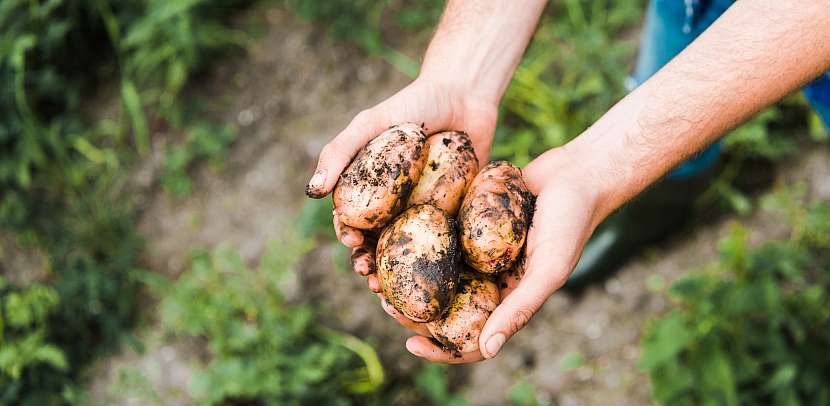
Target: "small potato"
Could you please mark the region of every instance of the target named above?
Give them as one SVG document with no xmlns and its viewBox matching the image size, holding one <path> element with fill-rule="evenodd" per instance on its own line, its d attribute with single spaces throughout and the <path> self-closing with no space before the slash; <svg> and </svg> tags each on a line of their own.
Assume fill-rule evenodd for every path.
<svg viewBox="0 0 830 406">
<path fill-rule="evenodd" d="M 450 216 L 455 216 L 468 187 L 477 173 L 479 164 L 470 140 L 466 133 L 454 131 L 447 131 L 432 135 L 426 141 L 428 148 L 428 158 L 420 179 L 409 199 L 409 205 L 430 204 L 443 210 Z"/>
<path fill-rule="evenodd" d="M 461 280 L 459 290 L 453 301 L 447 314 L 444 318 L 428 323 L 427 328 L 434 338 L 450 350 L 459 353 L 467 353 L 479 350 L 479 336 L 487 320 L 500 301 L 500 294 L 496 283 L 482 275 L 471 272 L 463 275 Z"/>
<path fill-rule="evenodd" d="M 532 215 L 534 200 L 523 179 L 520 169 L 505 161 L 496 161 L 485 166 L 474 179 L 463 201 L 459 212 L 460 232 L 460 241 L 464 260 L 473 268 L 480 272 L 487 274 L 499 273 L 511 267 L 523 248 Z"/>
<path fill-rule="evenodd" d="M 407 209 L 399 216 L 382 232 L 378 242 L 376 259 L 377 271 L 383 294 L 393 307 L 413 321 L 424 322 L 437 319 L 446 312 L 455 293 L 458 284 L 460 263 L 457 252 L 457 239 L 453 222 L 443 211 L 430 205 L 419 205 Z"/>
<path fill-rule="evenodd" d="M 426 160 L 427 152 L 425 146 L 426 134 L 420 125 L 405 123 L 390 128 L 369 142 L 358 154 L 341 175 L 333 193 L 335 211 L 343 223 L 359 229 L 372 229 L 382 227 L 390 221 L 404 208 L 414 186 L 418 183 Z"/>
</svg>

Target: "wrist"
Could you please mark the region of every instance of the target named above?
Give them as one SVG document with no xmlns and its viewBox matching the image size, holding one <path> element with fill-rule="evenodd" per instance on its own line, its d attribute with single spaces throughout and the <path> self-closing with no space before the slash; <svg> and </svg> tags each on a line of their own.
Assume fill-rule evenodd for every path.
<svg viewBox="0 0 830 406">
<path fill-rule="evenodd" d="M 598 207 L 604 218 L 644 189 L 667 170 L 667 163 L 671 158 L 671 154 L 659 150 L 649 143 L 636 141 L 661 136 L 662 132 L 655 128 L 645 132 L 641 124 L 640 114 L 645 108 L 641 97 L 632 93 L 617 104 L 591 126 L 565 146 L 577 169 L 584 174 L 585 181 L 597 192 L 601 203 Z"/>
<path fill-rule="evenodd" d="M 606 208 L 608 201 L 604 193 L 605 185 L 594 175 L 596 168 L 585 165 L 581 153 L 571 150 L 567 144 L 563 146 L 551 149 L 539 156 L 522 169 L 524 178 L 531 193 L 538 197 L 546 195 L 570 196 L 578 201 L 583 208 L 592 214 L 592 228 L 597 226 L 611 212 Z"/>
<path fill-rule="evenodd" d="M 498 104 L 534 31 L 547 0 L 527 0 L 512 2 L 477 2 L 460 0 L 449 1 L 435 34 L 425 54 L 420 75 L 493 104 Z"/>
</svg>

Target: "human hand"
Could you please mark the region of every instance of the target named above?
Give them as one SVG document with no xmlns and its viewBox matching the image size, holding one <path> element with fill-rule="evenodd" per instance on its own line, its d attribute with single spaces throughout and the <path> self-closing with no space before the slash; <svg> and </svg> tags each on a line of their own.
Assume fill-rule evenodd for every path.
<svg viewBox="0 0 830 406">
<path fill-rule="evenodd" d="M 604 215 L 599 194 L 590 179 L 590 173 L 580 171 L 581 164 L 563 147 L 551 150 L 539 157 L 524 168 L 523 175 L 531 192 L 537 196 L 535 213 L 528 235 L 523 262 L 510 271 L 500 276 L 501 303 L 489 317 L 479 337 L 479 351 L 459 355 L 440 346 L 420 331 L 421 327 L 383 305 L 385 310 L 402 324 L 420 335 L 411 337 L 406 342 L 407 349 L 415 355 L 434 362 L 455 364 L 474 362 L 494 357 L 514 334 L 524 327 L 552 294 L 564 284 L 579 259 L 583 246 Z"/>
<path fill-rule="evenodd" d="M 449 130 L 465 131 L 470 137 L 481 166 L 486 162 L 496 123 L 497 109 L 495 104 L 445 80 L 439 80 L 422 76 L 387 100 L 358 114 L 345 129 L 323 148 L 315 172 L 305 191 L 310 197 L 321 198 L 332 191 L 341 173 L 357 153 L 366 143 L 389 127 L 404 122 L 422 123 L 428 133 Z M 378 232 L 357 230 L 344 224 L 334 215 L 334 227 L 338 240 L 351 249 L 353 266 L 355 273 L 366 276 L 374 273 L 374 252 Z M 376 278 L 371 278 L 368 282 L 373 291 L 380 291 Z"/>
</svg>

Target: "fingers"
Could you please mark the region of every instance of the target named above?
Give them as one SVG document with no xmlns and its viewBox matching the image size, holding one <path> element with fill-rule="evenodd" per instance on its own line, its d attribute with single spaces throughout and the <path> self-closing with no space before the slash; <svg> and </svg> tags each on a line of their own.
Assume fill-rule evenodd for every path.
<svg viewBox="0 0 830 406">
<path fill-rule="evenodd" d="M 475 351 L 467 353 L 457 353 L 446 349 L 438 345 L 428 337 L 422 336 L 415 336 L 409 338 L 406 343 L 406 347 L 409 352 L 419 357 L 424 358 L 432 362 L 448 364 L 462 364 L 476 362 L 485 359 L 479 351 Z"/>
<path fill-rule="evenodd" d="M 352 252 L 352 258 L 353 270 L 358 274 L 364 276 L 370 276 L 376 272 L 376 261 L 375 252 L 378 236 L 376 232 L 370 231 L 365 231 L 361 233 L 363 242 L 361 246 L 354 248 Z M 375 292 L 379 291 L 380 287 L 375 276 L 374 281 L 370 280 L 368 281 L 370 289 Z"/>
<path fill-rule="evenodd" d="M 306 188 L 306 195 L 313 198 L 322 198 L 332 191 L 340 174 L 360 149 L 370 140 L 376 136 L 382 131 L 395 123 L 389 123 L 381 113 L 380 115 L 377 108 L 365 110 L 357 114 L 347 127 L 322 149 L 316 169 Z"/>
<path fill-rule="evenodd" d="M 414 322 L 399 312 L 385 299 L 384 295 L 379 293 L 378 297 L 384 310 L 406 328 L 417 334 L 424 336 L 431 336 L 427 328 L 425 323 Z"/>
<path fill-rule="evenodd" d="M 525 273 L 512 290 L 508 289 L 508 293 L 488 319 L 479 338 L 479 344 L 483 357 L 493 358 L 514 334 L 525 326 L 552 293 L 563 285 L 579 257 L 580 252 L 592 229 L 592 210 L 585 207 L 584 201 L 580 196 L 569 193 L 565 190 L 555 190 L 556 193 L 542 193 L 537 200 L 537 208 L 527 241 L 527 263 Z"/>
<path fill-rule="evenodd" d="M 375 259 L 373 253 L 369 251 L 366 247 L 361 246 L 353 249 L 351 257 L 354 272 L 363 276 L 369 276 L 375 272 Z"/>
<path fill-rule="evenodd" d="M 333 213 L 333 225 L 337 239 L 343 244 L 350 248 L 354 248 L 363 244 L 364 237 L 361 230 L 351 227 L 340 221 L 339 216 L 335 213 Z"/>
<path fill-rule="evenodd" d="M 370 290 L 375 293 L 380 293 L 382 290 L 382 286 L 381 288 L 380 282 L 376 274 L 372 274 L 367 276 L 367 283 Z"/>
</svg>

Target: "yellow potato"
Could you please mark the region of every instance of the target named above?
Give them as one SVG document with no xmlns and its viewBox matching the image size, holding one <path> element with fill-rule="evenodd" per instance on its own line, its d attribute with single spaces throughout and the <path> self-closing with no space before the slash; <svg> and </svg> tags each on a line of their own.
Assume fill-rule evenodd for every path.
<svg viewBox="0 0 830 406">
<path fill-rule="evenodd" d="M 430 204 L 443 210 L 451 216 L 455 216 L 468 187 L 478 171 L 478 162 L 469 137 L 464 132 L 447 131 L 432 135 L 427 139 L 428 155 L 427 161 L 421 176 L 409 199 L 409 205 Z"/>
<path fill-rule="evenodd" d="M 459 210 L 460 240 L 464 261 L 477 271 L 488 274 L 498 273 L 511 268 L 523 248 L 532 216 L 534 200 L 523 179 L 520 169 L 505 161 L 496 161 L 485 166 L 472 182 Z"/>
<path fill-rule="evenodd" d="M 479 350 L 479 336 L 487 320 L 501 300 L 497 284 L 483 275 L 472 272 L 462 276 L 460 287 L 458 292 L 453 300 L 447 315 L 441 319 L 427 323 L 427 328 L 434 338 L 450 350 L 459 353 L 467 353 Z"/>
<path fill-rule="evenodd" d="M 459 263 L 457 251 L 457 238 L 452 220 L 441 210 L 429 205 L 419 205 L 407 209 L 390 224 L 381 234 L 377 246 L 376 267 L 383 294 L 392 306 L 413 321 L 424 322 L 437 319 L 447 310 L 455 293 L 459 278 Z"/>
<path fill-rule="evenodd" d="M 358 154 L 340 176 L 333 193 L 335 211 L 343 223 L 359 229 L 372 229 L 382 227 L 392 220 L 404 207 L 412 191 L 419 180 L 427 157 L 427 151 L 425 147 L 426 134 L 420 125 L 405 123 L 390 128 L 369 142 Z"/>
</svg>

